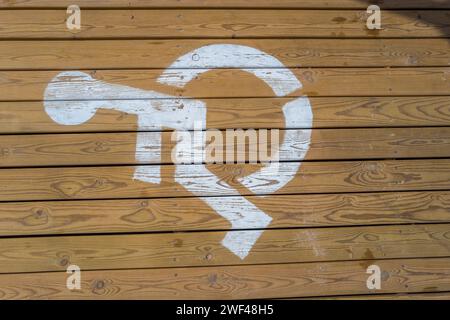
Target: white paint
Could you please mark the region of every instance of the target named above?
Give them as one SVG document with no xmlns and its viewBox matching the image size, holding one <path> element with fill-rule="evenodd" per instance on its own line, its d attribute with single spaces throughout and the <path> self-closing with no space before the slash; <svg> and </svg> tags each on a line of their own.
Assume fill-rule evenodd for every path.
<svg viewBox="0 0 450 320">
<path fill-rule="evenodd" d="M 264 81 L 271 88 L 277 96 L 284 96 L 302 87 L 299 81 L 288 68 L 283 70 L 275 69 L 249 69 L 245 68 L 241 70 L 252 74 Z M 179 87 L 181 88 L 194 79 L 203 73 L 210 71 L 212 69 L 167 69 L 158 79 L 157 81 L 162 84 Z M 225 66 L 219 66 L 219 68 L 225 68 Z"/>
<path fill-rule="evenodd" d="M 136 152 L 135 157 L 138 163 L 161 163 L 161 132 L 137 132 Z M 144 166 L 136 168 L 134 174 L 134 179 L 139 180 L 150 183 L 157 184 L 161 182 L 161 165 L 155 165 L 153 166 Z"/>
<path fill-rule="evenodd" d="M 138 163 L 160 163 L 161 159 L 161 132 L 137 132 L 136 152 L 135 157 Z"/>
<path fill-rule="evenodd" d="M 66 14 L 71 14 L 67 17 L 66 22 L 66 27 L 70 30 L 80 30 L 81 28 L 81 11 L 79 6 L 77 5 L 69 5 L 66 10 Z"/>
<path fill-rule="evenodd" d="M 196 49 L 180 57 L 166 69 L 157 81 L 163 84 L 179 87 L 183 87 L 191 81 L 201 74 L 216 68 L 238 68 L 242 70 L 253 74 L 268 84 L 273 90 L 277 96 L 285 96 L 296 90 L 300 89 L 302 85 L 292 72 L 283 65 L 278 59 L 252 47 L 232 44 L 213 44 Z M 200 57 L 196 60 L 192 57 Z M 268 68 L 278 68 L 276 69 L 266 69 Z"/>
<path fill-rule="evenodd" d="M 272 218 L 259 209 L 245 198 L 241 196 L 233 198 L 233 207 L 227 198 L 200 197 L 205 194 L 205 189 L 214 194 L 227 193 L 233 195 L 240 195 L 236 190 L 213 174 L 203 165 L 178 165 L 176 168 L 175 181 L 181 184 L 189 191 L 199 197 L 219 214 L 230 222 L 232 229 L 265 229 L 270 223 Z M 254 244 L 263 232 L 263 230 L 233 231 L 228 232 L 222 241 L 222 245 L 238 256 L 243 259 L 247 256 Z"/>
<path fill-rule="evenodd" d="M 204 147 L 206 143 L 206 131 L 202 131 L 201 127 L 196 126 L 196 131 L 174 131 L 171 137 L 171 141 L 176 143 L 174 148 L 172 151 L 172 161 L 176 164 L 200 164 L 205 162 L 205 155 Z"/>
<path fill-rule="evenodd" d="M 164 127 L 180 130 L 191 130 L 206 127 L 206 105 L 201 101 L 189 99 L 181 99 L 149 90 L 144 90 L 121 85 L 111 84 L 92 78 L 89 74 L 78 71 L 69 71 L 58 74 L 48 85 L 44 94 L 44 103 L 46 112 L 55 122 L 65 125 L 78 125 L 84 123 L 93 117 L 98 109 L 111 109 L 138 116 L 138 131 L 159 131 Z M 255 48 L 231 44 L 217 44 L 199 48 L 180 57 L 158 78 L 157 82 L 178 87 L 183 87 L 199 75 L 214 68 L 239 68 L 254 75 L 269 85 L 277 96 L 286 96 L 303 87 L 295 75 L 277 59 Z M 198 163 L 193 165 L 176 164 L 175 180 L 193 194 L 198 196 L 219 214 L 230 222 L 233 229 L 265 229 L 272 219 L 242 196 L 232 187 L 209 171 L 203 163 L 204 157 L 205 135 L 202 131 L 195 141 L 201 141 L 193 144 L 189 134 L 178 132 L 174 135 L 177 142 L 174 153 L 182 163 Z M 281 163 L 277 162 L 268 162 L 260 171 L 238 180 L 252 192 L 265 194 L 275 192 L 291 180 L 299 169 L 300 163 Z M 274 158 L 285 160 L 292 156 L 302 159 L 308 150 L 311 130 L 288 130 L 280 149 Z M 312 127 L 312 111 L 307 97 L 301 97 L 286 104 L 283 108 L 286 127 Z M 229 231 L 221 243 L 243 260 L 247 255 L 264 230 Z M 161 133 L 138 133 L 136 149 L 136 159 L 140 164 L 161 160 Z M 152 166 L 137 166 L 133 178 L 150 183 L 161 183 L 161 169 L 159 165 Z M 220 194 L 233 195 L 233 206 L 229 205 L 227 198 L 211 198 L 206 196 Z"/>
<path fill-rule="evenodd" d="M 253 246 L 265 230 L 246 230 L 244 231 L 231 231 L 227 233 L 222 241 L 222 245 L 227 248 L 238 256 L 242 259 L 246 258 Z M 257 216 L 258 218 L 263 219 L 263 217 Z"/>
<path fill-rule="evenodd" d="M 268 84 L 277 96 L 285 96 L 302 87 L 300 82 L 291 71 L 284 66 L 279 60 L 257 49 L 245 46 L 230 44 L 213 44 L 196 49 L 182 56 L 169 66 L 157 80 L 161 83 L 179 87 L 183 87 L 199 75 L 212 69 L 219 68 L 239 68 L 256 76 Z M 292 180 L 300 167 L 300 163 L 271 162 L 266 164 L 261 170 L 238 180 L 242 184 L 254 193 L 268 192 L 272 193 L 278 190 Z M 286 127 L 297 127 L 301 126 L 312 127 L 312 112 L 309 100 L 305 97 L 301 97 L 286 104 L 283 108 Z M 296 138 L 293 131 L 288 131 L 280 148 L 280 161 L 284 160 L 292 151 L 298 159 L 303 159 L 309 147 L 311 130 L 305 130 L 302 134 L 309 138 L 304 143 L 303 148 L 293 148 L 288 141 Z M 267 177 L 277 175 L 281 168 L 284 174 L 280 179 L 267 181 Z M 280 69 L 259 69 L 270 66 Z"/>
<path fill-rule="evenodd" d="M 243 161 L 246 157 L 245 140 L 241 138 L 236 145 L 231 144 L 231 139 L 224 139 L 226 131 L 216 130 L 209 130 L 205 131 L 174 131 L 171 138 L 172 142 L 177 142 L 176 147 L 172 152 L 172 159 L 175 164 L 208 163 L 206 164 L 219 163 L 225 163 L 227 158 L 221 150 L 226 150 L 227 154 L 232 147 L 236 147 L 237 150 L 231 150 L 232 154 L 238 157 L 238 163 Z M 311 133 L 311 129 L 290 129 L 280 131 L 284 136 L 283 144 L 279 147 L 273 143 L 273 137 L 278 137 L 280 133 L 272 135 L 272 150 L 278 152 L 271 154 L 265 154 L 265 160 L 260 153 L 267 153 L 267 150 L 255 149 L 249 150 L 259 154 L 256 156 L 261 163 L 272 163 L 274 166 L 280 158 L 284 161 L 302 161 L 309 148 L 310 139 Z M 261 142 L 266 135 L 260 134 L 255 143 Z M 205 142 L 201 145 L 199 141 L 214 141 L 205 146 Z M 196 138 L 194 134 L 201 134 L 200 138 Z M 212 150 L 216 151 L 216 155 L 212 156 Z M 196 157 L 200 159 L 197 161 L 192 160 Z M 257 132 L 264 130 L 260 128 Z M 249 163 L 253 163 L 250 158 Z M 203 156 L 200 160 L 201 154 Z"/>
<path fill-rule="evenodd" d="M 98 109 L 111 109 L 138 116 L 138 126 L 140 130 L 159 131 L 163 126 L 177 130 L 193 130 L 195 122 L 206 123 L 206 106 L 201 100 L 183 99 L 148 90 L 137 89 L 123 85 L 111 84 L 92 78 L 89 74 L 77 71 L 66 71 L 59 74 L 50 81 L 44 93 L 44 104 L 46 112 L 55 122 L 65 125 L 79 125 L 93 117 Z"/>
<path fill-rule="evenodd" d="M 177 68 L 204 68 L 211 69 L 220 67 L 225 68 L 276 68 L 285 69 L 285 66 L 276 58 L 257 49 L 247 46 L 232 44 L 213 44 L 198 48 L 178 58 L 166 69 Z"/>
<path fill-rule="evenodd" d="M 158 165 L 152 165 L 150 166 L 137 166 L 134 173 L 133 179 L 138 180 L 149 183 L 156 184 L 160 184 L 161 182 L 161 167 Z"/>
<path fill-rule="evenodd" d="M 193 132 L 189 131 L 173 131 L 171 137 L 171 142 L 175 142 L 175 146 L 172 150 L 171 159 L 176 164 L 191 164 L 193 160 L 193 151 L 191 147 L 192 142 L 193 138 Z"/>
<path fill-rule="evenodd" d="M 206 106 L 202 101 L 187 99 L 181 99 L 156 92 L 139 89 L 121 85 L 111 84 L 92 78 L 89 74 L 77 71 L 67 71 L 58 74 L 48 85 L 44 94 L 44 104 L 46 112 L 55 122 L 65 125 L 80 125 L 93 117 L 98 109 L 111 109 L 131 114 L 137 115 L 139 130 L 153 130 L 159 132 L 151 133 L 139 132 L 137 137 L 136 152 L 136 160 L 141 163 L 155 162 L 161 158 L 161 135 L 160 130 L 164 127 L 182 130 L 191 130 L 195 128 L 195 123 L 199 121 L 206 124 Z M 145 182 L 159 184 L 161 180 L 160 175 L 160 166 L 137 167 L 134 178 Z"/>
<path fill-rule="evenodd" d="M 245 177 L 238 178 L 239 182 L 254 193 L 264 194 L 276 192 L 294 178 L 300 167 L 301 161 L 305 156 L 309 148 L 311 133 L 310 129 L 304 130 L 286 130 L 283 142 L 279 149 L 279 153 L 277 157 L 281 162 L 273 162 L 265 163 L 265 167 L 258 171 Z M 284 105 L 283 110 L 286 127 L 297 127 L 301 124 L 307 124 L 310 128 L 312 125 L 312 112 L 309 100 L 305 97 L 300 97 Z M 299 162 L 282 162 L 295 159 Z M 295 141 L 300 143 L 292 143 Z M 277 179 L 270 178 L 277 177 Z"/>
<path fill-rule="evenodd" d="M 185 167 L 189 168 L 192 177 L 189 182 L 189 176 L 186 174 L 181 177 L 179 183 L 183 180 L 183 186 L 187 186 L 198 194 L 209 197 L 210 196 L 231 196 L 236 195 L 237 190 L 218 177 L 208 170 L 208 171 L 203 172 L 204 176 L 200 176 L 199 166 L 206 166 L 203 164 L 197 164 L 187 165 L 179 164 L 175 167 Z M 263 184 L 277 183 L 277 180 L 282 179 L 291 174 L 290 168 L 287 169 L 280 167 L 279 173 L 275 176 L 270 173 L 266 175 L 262 175 L 260 183 Z M 272 194 L 268 190 L 261 188 L 262 192 L 261 195 L 268 195 Z M 152 165 L 146 166 L 137 166 L 137 168 L 153 168 L 158 166 Z M 177 176 L 182 171 L 175 169 Z M 199 179 L 202 177 L 201 182 L 200 184 L 196 179 Z M 154 176 L 152 175 L 146 179 Z"/>
</svg>

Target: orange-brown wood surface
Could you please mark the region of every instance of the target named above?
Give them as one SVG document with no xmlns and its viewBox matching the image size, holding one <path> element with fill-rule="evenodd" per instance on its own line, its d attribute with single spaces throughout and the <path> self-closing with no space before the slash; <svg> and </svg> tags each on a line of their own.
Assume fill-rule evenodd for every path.
<svg viewBox="0 0 450 320">
<path fill-rule="evenodd" d="M 377 298 L 383 293 L 401 293 L 403 297 L 409 297 L 418 292 L 431 292 L 431 294 L 421 294 L 422 298 L 439 296 L 442 300 L 449 297 L 444 291 L 450 291 L 450 258 L 432 258 L 427 259 L 363 260 L 359 261 L 258 265 L 252 266 L 233 266 L 186 268 L 86 271 L 82 280 L 82 289 L 69 292 L 65 286 L 66 272 L 31 273 L 8 275 L 0 274 L 0 297 L 4 299 L 148 299 L 236 299 L 261 298 L 313 297 L 336 295 L 364 294 L 363 299 Z M 365 274 L 366 267 L 375 262 L 385 271 L 382 281 L 382 289 L 376 295 L 366 287 L 367 274 Z M 437 290 L 445 293 L 436 294 Z"/>
<path fill-rule="evenodd" d="M 136 38 L 140 39 L 157 38 L 315 38 L 366 38 L 383 37 L 387 38 L 436 37 L 446 37 L 450 28 L 447 10 L 419 10 L 385 11 L 383 15 L 385 26 L 380 30 L 367 30 L 366 21 L 370 14 L 361 10 L 254 10 L 242 9 L 238 10 L 228 9 L 216 10 L 204 9 L 200 11 L 196 9 L 192 10 L 181 9 L 177 10 L 145 9 L 109 10 L 89 9 L 83 10 L 83 25 L 80 30 L 67 30 L 65 20 L 67 15 L 66 10 L 41 10 L 38 15 L 34 10 L 0 10 L 0 39 L 47 39 L 85 39 Z M 425 22 L 433 21 L 434 26 Z"/>
<path fill-rule="evenodd" d="M 288 95 L 293 97 L 305 95 L 314 97 L 319 96 L 427 96 L 448 95 L 450 78 L 450 67 L 446 67 L 400 68 L 307 68 L 292 69 L 304 87 Z M 198 98 L 274 97 L 274 93 L 269 86 L 249 73 L 238 69 L 218 69 L 201 75 L 183 88 L 160 84 L 156 81 L 163 71 L 155 69 L 148 70 L 122 69 L 120 70 L 93 70 L 87 72 L 96 79 L 119 85 L 125 85 L 148 90 L 156 90 L 169 95 Z M 47 85 L 59 72 L 55 71 L 0 71 L 1 94 L 4 100 L 18 101 L 27 100 L 42 100 L 44 91 Z M 125 96 L 124 99 L 133 98 Z"/>
<path fill-rule="evenodd" d="M 300 1 L 292 0 L 280 0 L 276 1 L 268 0 L 249 0 L 245 1 L 239 0 L 135 0 L 131 1 L 127 0 L 98 0 L 94 2 L 89 0 L 78 0 L 77 3 L 82 7 L 105 8 L 179 8 L 187 7 L 198 8 L 223 8 L 227 7 L 236 8 L 287 8 L 312 9 L 316 8 L 323 9 L 339 8 L 354 9 L 366 9 L 369 4 L 376 4 L 385 9 L 406 9 L 419 8 L 448 9 L 450 6 L 447 1 L 439 0 L 397 0 L 393 1 L 373 0 L 304 0 Z M 0 0 L 0 7 L 5 8 L 65 8 L 73 3 L 68 0 L 61 0 L 57 1 L 49 0 Z"/>
<path fill-rule="evenodd" d="M 450 0 L 371 1 L 359 0 L 230 0 L 144 0 L 76 1 L 81 8 L 81 30 L 68 30 L 66 25 L 68 1 L 32 0 L 0 0 L 0 299 L 243 299 L 266 298 L 295 299 L 450 299 Z M 123 108 L 134 103 L 157 109 L 168 101 L 181 101 L 180 111 L 194 99 L 202 101 L 206 109 L 204 129 L 218 129 L 224 136 L 228 129 L 279 129 L 281 163 L 277 172 L 270 171 L 268 162 L 208 163 L 208 158 L 179 165 L 172 157 L 178 142 L 171 126 L 145 127 L 139 111 Z M 49 107 L 78 105 L 80 112 L 97 104 L 102 106 L 84 123 L 63 125 L 81 115 L 57 119 Z M 286 105 L 300 98 L 310 101 L 312 121 L 297 122 L 286 119 Z M 49 83 L 62 72 L 82 71 L 93 79 L 81 78 L 57 89 L 63 98 L 48 98 Z M 225 155 L 236 147 L 237 156 L 248 157 L 252 141 L 223 141 L 217 145 Z M 234 52 L 204 51 L 200 56 L 192 51 L 205 46 L 216 48 L 219 44 L 255 50 L 235 60 Z M 367 30 L 368 4 L 378 4 L 382 10 L 382 30 Z M 68 265 L 78 265 L 82 270 L 81 290 L 69 290 L 66 286 Z M 186 86 L 160 81 L 161 73 L 177 74 L 180 70 L 196 75 Z M 369 290 L 366 285 L 368 267 L 375 264 L 381 268 L 381 290 Z M 292 86 L 292 78 L 281 76 L 272 88 L 270 78 L 290 73 L 302 84 L 284 95 L 276 89 Z M 231 239 L 242 239 L 239 244 L 246 245 L 256 233 L 258 237 L 245 254 L 226 243 Z M 144 90 L 171 96 L 159 97 L 135 96 Z M 170 65 L 187 54 L 192 65 Z M 90 86 L 94 83 L 113 85 L 105 90 Z M 122 89 L 131 87 L 112 98 L 108 94 Z M 271 218 L 261 226 L 261 213 Z M 262 173 L 246 185 L 244 179 Z M 238 223 L 247 216 L 248 224 Z M 207 143 L 213 141 L 207 130 Z"/>
</svg>

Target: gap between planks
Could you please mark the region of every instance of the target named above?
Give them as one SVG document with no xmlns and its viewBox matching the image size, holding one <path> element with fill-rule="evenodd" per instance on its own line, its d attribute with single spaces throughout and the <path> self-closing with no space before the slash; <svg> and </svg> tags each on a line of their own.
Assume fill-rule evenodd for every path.
<svg viewBox="0 0 450 320">
<path fill-rule="evenodd" d="M 93 69 L 134 69 L 143 67 L 150 68 L 164 68 L 170 65 L 176 58 L 200 47 L 223 43 L 249 46 L 260 50 L 280 60 L 287 67 L 347 67 L 426 66 L 430 67 L 443 66 L 449 66 L 450 42 L 445 39 L 381 39 L 377 40 L 369 39 L 341 39 L 337 40 L 311 39 L 296 40 L 290 39 L 266 40 L 190 40 L 164 40 L 160 41 L 144 40 L 87 40 L 83 41 L 63 40 L 49 42 L 41 41 L 0 41 L 0 69 L 4 70 L 23 69 L 46 70 Z M 242 68 L 248 67 L 254 60 L 253 56 L 246 60 L 242 60 Z M 210 56 L 202 54 L 199 59 L 208 61 Z M 161 56 L 160 52 L 166 53 Z"/>
<path fill-rule="evenodd" d="M 313 128 L 376 127 L 408 127 L 447 126 L 450 122 L 450 96 L 437 96 L 433 97 L 338 97 L 333 98 L 315 97 L 310 98 L 310 102 L 313 113 Z M 54 122 L 46 113 L 42 102 L 0 102 L 0 133 L 5 134 L 52 133 L 75 132 L 138 131 L 136 116 L 112 110 L 99 109 L 92 119 L 84 124 L 77 126 L 63 126 Z M 289 98 L 233 98 L 229 99 L 204 99 L 208 109 L 206 127 L 219 129 L 250 128 L 258 129 L 263 128 L 296 129 L 285 125 L 282 113 L 282 106 L 288 102 Z"/>
<path fill-rule="evenodd" d="M 124 165 L 173 163 L 172 150 L 175 146 L 176 138 L 171 131 L 170 132 L 97 133 L 33 135 L 0 135 L 0 145 L 2 149 L 0 156 L 0 167 L 32 167 L 100 165 Z M 288 161 L 349 160 L 355 159 L 450 158 L 450 127 L 441 127 L 437 128 L 351 129 L 279 130 L 279 157 L 282 162 Z M 250 141 L 244 138 L 235 141 L 224 131 L 205 131 L 206 143 L 213 141 L 215 150 L 225 158 L 234 155 L 233 162 L 237 159 L 243 159 L 248 162 L 250 155 Z M 149 158 L 145 154 L 159 150 L 162 140 L 165 144 L 162 149 L 160 158 Z M 137 137 L 145 137 L 146 145 L 137 143 Z M 205 161 L 211 164 L 214 158 L 207 155 Z M 298 150 L 307 154 L 299 158 Z M 256 140 L 259 131 L 252 131 Z M 184 132 L 193 138 L 194 132 Z M 217 141 L 217 133 L 224 141 Z M 273 142 L 266 143 L 268 150 Z M 195 156 L 193 149 L 191 157 Z M 311 131 L 311 140 L 308 139 Z"/>
<path fill-rule="evenodd" d="M 154 232 L 228 230 L 231 224 L 197 198 L 161 198 L 163 199 L 105 200 L 88 200 L 21 202 L 0 203 L 0 236 L 18 236 L 76 234 Z M 337 227 L 371 225 L 442 223 L 450 222 L 450 191 L 426 191 L 422 192 L 400 192 L 336 194 L 290 195 L 277 195 L 269 197 L 247 196 L 249 200 L 273 219 L 268 228 L 273 229 L 278 228 Z M 236 197 L 228 197 L 229 206 L 235 205 Z"/>
<path fill-rule="evenodd" d="M 160 9 L 164 8 L 177 9 L 184 8 L 203 9 L 207 8 L 232 9 L 242 8 L 247 9 L 257 9 L 261 8 L 266 9 L 321 9 L 325 10 L 336 9 L 365 9 L 371 4 L 375 4 L 381 7 L 381 9 L 450 9 L 450 5 L 448 2 L 439 0 L 405 0 L 387 1 L 373 0 L 369 1 L 365 0 L 304 0 L 300 1 L 292 0 L 279 0 L 275 2 L 271 0 L 182 0 L 158 0 L 154 1 L 136 0 L 98 0 L 94 2 L 90 0 L 78 0 L 77 2 L 80 7 L 89 8 L 116 9 L 120 8 L 125 9 L 136 9 L 145 8 Z M 12 2 L 8 0 L 0 0 L 0 9 L 44 9 L 57 8 L 64 9 L 73 3 L 68 0 L 62 0 L 56 2 L 52 0 L 23 0 L 16 2 Z"/>
<path fill-rule="evenodd" d="M 0 201 L 73 199 L 167 197 L 179 197 L 193 195 L 173 179 L 176 166 L 181 171 L 177 175 L 178 181 L 192 181 L 197 196 L 213 196 L 236 195 L 238 191 L 243 195 L 255 194 L 240 185 L 239 178 L 248 175 L 255 170 L 255 165 L 207 165 L 208 172 L 205 176 L 204 165 L 161 165 L 161 184 L 154 184 L 133 180 L 136 167 L 131 166 L 35 168 L 13 169 L 2 169 L 0 177 Z M 425 190 L 447 190 L 450 182 L 450 161 L 446 159 L 431 159 L 427 160 L 354 161 L 324 162 L 303 162 L 297 175 L 292 178 L 290 170 L 285 171 L 281 165 L 276 180 L 272 174 L 258 178 L 252 187 L 256 194 L 267 195 L 267 187 L 282 181 L 290 181 L 276 194 L 342 193 L 349 192 Z"/>
<path fill-rule="evenodd" d="M 337 96 L 341 97 L 360 96 L 420 96 L 429 95 L 436 96 L 449 95 L 450 73 L 450 67 L 433 68 L 429 67 L 417 68 L 324 68 L 290 69 L 302 84 L 302 88 L 291 93 L 288 97 L 309 96 Z M 183 88 L 175 86 L 178 82 L 178 75 L 171 73 L 164 79 L 174 85 L 164 85 L 157 81 L 164 70 L 148 69 L 150 70 L 110 70 L 86 71 L 90 76 L 101 81 L 97 83 L 98 87 L 98 101 L 113 98 L 109 84 L 126 86 L 122 87 L 123 91 L 130 90 L 129 96 L 125 94 L 121 99 L 130 99 L 139 98 L 130 87 L 154 91 L 177 98 L 185 97 L 202 98 L 272 97 L 275 95 L 272 89 L 265 83 L 251 74 L 238 69 L 215 69 L 200 75 Z M 59 72 L 55 71 L 0 71 L 0 77 L 1 83 L 0 94 L 2 101 L 42 100 L 46 88 L 49 83 Z M 83 98 L 78 89 L 83 83 L 76 86 L 69 81 L 58 83 L 66 97 L 73 96 L 73 100 L 89 100 L 93 98 L 87 96 Z M 281 69 L 270 69 L 270 73 Z M 93 84 L 88 80 L 85 85 Z"/>
<path fill-rule="evenodd" d="M 245 260 L 240 259 L 221 244 L 226 232 L 175 233 L 125 235 L 75 236 L 15 238 L 0 238 L 0 273 L 54 271 L 63 271 L 72 263 L 85 270 L 135 268 L 183 267 L 278 263 L 340 261 L 373 259 L 448 257 L 450 253 L 450 224 L 422 224 L 417 225 L 368 226 L 329 228 L 266 230 L 254 245 Z M 236 234 L 245 231 L 228 231 Z"/>
<path fill-rule="evenodd" d="M 137 39 L 168 38 L 286 38 L 350 38 L 354 37 L 373 38 L 449 37 L 450 29 L 447 10 L 383 11 L 383 30 L 367 30 L 366 21 L 369 14 L 364 10 L 196 10 L 106 10 L 84 9 L 82 29 L 78 31 L 68 31 L 65 22 L 67 15 L 66 10 L 0 10 L 0 38 L 5 39 L 72 39 L 133 38 Z"/>
</svg>

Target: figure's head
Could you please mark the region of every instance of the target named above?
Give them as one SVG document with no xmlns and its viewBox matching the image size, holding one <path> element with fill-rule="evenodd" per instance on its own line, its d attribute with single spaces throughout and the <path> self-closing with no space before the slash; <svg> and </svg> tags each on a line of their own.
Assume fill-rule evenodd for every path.
<svg viewBox="0 0 450 320">
<path fill-rule="evenodd" d="M 66 71 L 59 74 L 51 80 L 46 89 L 44 95 L 44 104 L 47 114 L 56 122 L 63 125 L 78 125 L 84 123 L 94 116 L 99 104 L 99 101 L 92 101 L 80 100 L 88 93 L 92 94 L 96 80 L 89 75 L 85 73 L 77 71 Z"/>
</svg>

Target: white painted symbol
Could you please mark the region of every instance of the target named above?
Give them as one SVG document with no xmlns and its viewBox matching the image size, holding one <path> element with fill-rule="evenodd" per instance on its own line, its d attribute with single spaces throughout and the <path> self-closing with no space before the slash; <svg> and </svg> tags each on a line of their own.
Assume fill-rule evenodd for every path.
<svg viewBox="0 0 450 320">
<path fill-rule="evenodd" d="M 381 270 L 379 266 L 377 265 L 370 265 L 367 269 L 366 274 L 371 274 L 366 281 L 366 285 L 369 290 L 375 290 L 373 289 L 380 290 L 381 288 Z"/>
<path fill-rule="evenodd" d="M 47 114 L 56 122 L 63 125 L 76 125 L 84 123 L 94 116 L 98 109 L 113 109 L 137 116 L 139 131 L 156 131 L 156 132 L 138 132 L 136 148 L 136 160 L 140 163 L 161 160 L 161 136 L 160 131 L 163 126 L 178 130 L 195 130 L 195 123 L 202 123 L 206 127 L 206 106 L 202 101 L 175 97 L 148 90 L 144 90 L 121 85 L 111 84 L 93 78 L 88 74 L 78 71 L 68 71 L 58 74 L 48 85 L 44 94 L 44 103 Z M 200 74 L 216 68 L 237 68 L 253 74 L 270 86 L 277 96 L 286 96 L 302 87 L 296 76 L 277 59 L 259 50 L 246 46 L 227 44 L 215 44 L 199 48 L 180 57 L 164 71 L 157 81 L 163 84 L 179 87 L 183 87 Z M 219 214 L 230 222 L 232 229 L 257 229 L 228 232 L 222 242 L 224 246 L 242 259 L 247 256 L 254 244 L 271 221 L 271 217 L 256 207 L 236 190 L 209 171 L 200 160 L 197 165 L 176 164 L 175 180 L 190 192 L 199 197 Z M 309 147 L 311 129 L 303 130 L 288 130 L 278 151 L 280 162 L 267 162 L 261 170 L 239 179 L 240 183 L 254 193 L 273 193 L 291 181 L 300 167 L 301 162 L 283 162 L 295 155 L 296 159 L 303 159 Z M 303 96 L 292 100 L 283 106 L 286 128 L 312 128 L 312 112 L 308 98 Z M 156 184 L 161 183 L 160 166 L 156 165 L 136 166 L 134 179 Z M 205 189 L 210 194 L 230 194 L 238 197 L 231 208 L 226 198 L 216 197 L 205 197 Z M 192 147 L 177 142 L 175 148 L 183 154 L 191 154 L 184 149 Z M 304 141 L 301 146 L 292 147 L 292 141 Z"/>
</svg>

